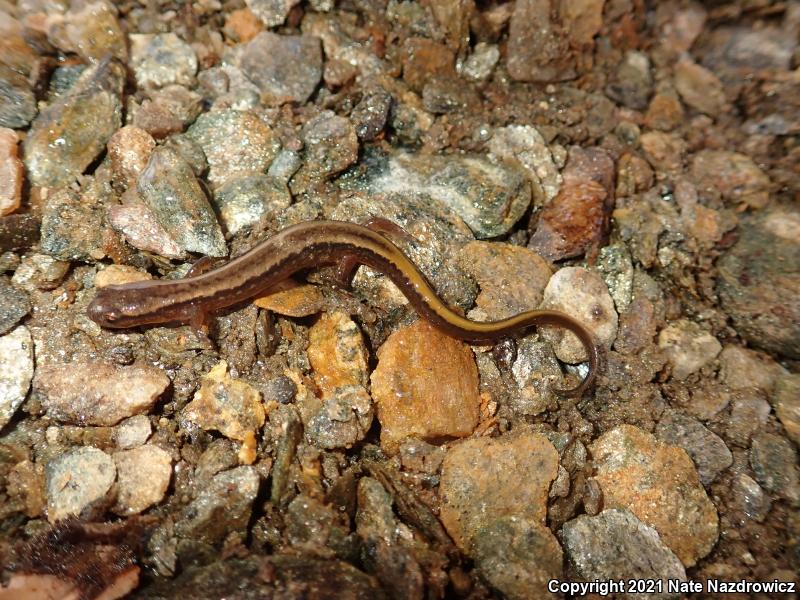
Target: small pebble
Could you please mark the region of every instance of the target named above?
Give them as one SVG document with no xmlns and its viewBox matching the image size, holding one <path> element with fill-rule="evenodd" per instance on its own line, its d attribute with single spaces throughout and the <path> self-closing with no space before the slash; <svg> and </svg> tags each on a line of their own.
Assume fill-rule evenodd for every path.
<svg viewBox="0 0 800 600">
<path fill-rule="evenodd" d="M 122 61 L 127 60 L 127 49 L 125 37 L 118 21 L 118 11 L 113 4 L 104 0 L 78 3 L 62 14 L 52 13 L 47 16 L 46 23 L 48 41 L 62 51 L 75 53 L 89 63 L 96 62 L 110 55 Z"/>
<path fill-rule="evenodd" d="M 311 96 L 322 77 L 323 58 L 320 39 L 309 36 L 278 35 L 272 32 L 262 32 L 244 46 L 241 57 L 241 69 L 250 80 L 260 88 L 263 101 L 270 105 L 279 105 L 285 102 L 294 101 L 303 104 Z"/>
<path fill-rule="evenodd" d="M 41 397 L 42 404 L 50 417 L 60 422 L 68 424 L 110 426 L 117 424 L 124 418 L 149 411 L 171 382 L 161 369 L 146 365 L 120 366 L 103 363 L 74 361 L 69 364 L 39 365 L 34 380 L 34 389 Z"/>
<path fill-rule="evenodd" d="M 139 88 L 163 87 L 172 84 L 178 84 L 187 85 L 192 84 L 198 68 L 197 56 L 191 46 L 183 41 L 174 33 L 145 34 L 135 33 L 129 35 L 131 50 L 131 65 Z"/>
<path fill-rule="evenodd" d="M 134 282 L 152 280 L 153 276 L 148 273 L 127 265 L 109 265 L 97 273 L 94 280 L 94 284 L 97 289 L 101 289 L 110 285 L 117 285 Z"/>
<path fill-rule="evenodd" d="M 51 524 L 71 516 L 82 516 L 95 505 L 102 505 L 111 489 L 116 477 L 116 469 L 111 456 L 94 447 L 80 447 L 66 452 L 48 462 L 45 469 L 47 500 L 47 517 Z"/>
<path fill-rule="evenodd" d="M 260 479 L 256 467 L 242 466 L 213 476 L 206 486 L 200 489 L 195 499 L 186 506 L 175 522 L 174 531 L 178 537 L 212 545 L 221 541 L 234 532 L 245 532 L 249 523 L 254 502 L 259 489 Z"/>
<path fill-rule="evenodd" d="M 640 138 L 640 143 L 646 159 L 654 169 L 661 177 L 681 173 L 683 166 L 684 158 L 686 151 L 686 143 L 682 138 L 675 134 L 658 131 L 650 131 L 643 134 Z"/>
<path fill-rule="evenodd" d="M 769 178 L 749 157 L 740 153 L 724 150 L 702 150 L 693 155 L 690 167 L 691 176 L 699 191 L 722 197 L 722 199 L 734 205 L 742 203 L 752 208 L 762 208 L 768 203 L 771 183 Z"/>
<path fill-rule="evenodd" d="M 289 190 L 284 183 L 268 175 L 260 174 L 242 174 L 244 175 L 230 177 L 214 193 L 213 204 L 217 208 L 219 216 L 227 234 L 234 235 L 242 230 L 257 224 L 266 214 L 276 213 L 288 207 L 292 200 Z"/>
<path fill-rule="evenodd" d="M 292 8 L 299 3 L 299 0 L 246 0 L 246 4 L 250 10 L 266 27 L 270 28 L 278 26 L 283 24 Z"/>
<path fill-rule="evenodd" d="M 108 156 L 111 162 L 111 167 L 116 180 L 126 188 L 134 186 L 139 177 L 146 167 L 156 143 L 152 136 L 142 129 L 132 126 L 125 126 L 118 130 L 110 139 L 107 144 Z"/>
<path fill-rule="evenodd" d="M 745 474 L 740 474 L 734 478 L 731 490 L 733 495 L 734 505 L 740 510 L 749 518 L 762 523 L 771 509 L 771 501 L 769 497 L 759 485 L 752 478 Z"/>
<path fill-rule="evenodd" d="M 658 343 L 659 347 L 666 353 L 673 368 L 671 377 L 681 380 L 698 371 L 704 366 L 715 359 L 722 349 L 721 345 L 715 337 L 702 329 L 700 325 L 688 320 L 682 319 L 670 324 L 659 332 Z"/>
<path fill-rule="evenodd" d="M 20 326 L 7 333 L 0 335 L 0 431 L 10 420 L 16 411 L 25 399 L 34 373 L 33 350 L 33 343 L 28 327 Z"/>
<path fill-rule="evenodd" d="M 788 437 L 800 446 L 800 375 L 794 374 L 788 374 L 779 378 L 776 385 L 775 393 L 772 399 L 776 415 L 786 431 Z"/>
<path fill-rule="evenodd" d="M 403 439 L 414 436 L 428 441 L 448 437 L 463 437 L 472 433 L 478 423 L 480 402 L 477 367 L 469 346 L 438 331 L 425 320 L 420 319 L 411 325 L 395 331 L 377 351 L 378 364 L 371 377 L 371 391 L 377 405 L 377 415 L 381 425 L 381 446 L 389 453 L 396 453 Z"/>
<path fill-rule="evenodd" d="M 309 334 L 308 359 L 312 369 L 312 376 L 319 394 L 306 393 L 298 397 L 299 410 L 308 435 L 318 447 L 326 448 L 349 447 L 364 438 L 372 423 L 373 413 L 372 401 L 366 388 L 368 378 L 367 361 L 367 351 L 359 327 L 344 313 L 337 312 L 323 314 L 311 328 Z"/>
<path fill-rule="evenodd" d="M 559 270 L 551 277 L 544 291 L 541 308 L 560 310 L 574 317 L 584 324 L 593 334 L 597 343 L 609 348 L 617 336 L 618 317 L 606 284 L 598 274 L 581 267 L 567 267 Z M 556 328 L 542 328 L 543 336 L 554 345 L 556 354 L 560 360 L 569 363 L 577 363 L 587 360 L 586 352 L 580 342 L 574 334 Z"/>
<path fill-rule="evenodd" d="M 357 160 L 359 147 L 356 131 L 350 120 L 337 115 L 331 111 L 325 111 L 306 122 L 300 134 L 304 144 L 303 163 L 290 182 L 290 187 L 295 195 L 313 188 L 313 186 L 342 171 Z"/>
<path fill-rule="evenodd" d="M 725 91 L 722 83 L 713 72 L 695 63 L 690 58 L 683 58 L 675 65 L 675 87 L 684 102 L 691 107 L 712 117 L 718 116 L 722 111 L 726 102 Z"/>
<path fill-rule="evenodd" d="M 139 447 L 114 453 L 113 458 L 117 473 L 117 499 L 113 511 L 122 516 L 138 514 L 150 507 L 161 502 L 169 485 L 172 473 L 172 462 L 169 453 L 154 445 L 144 445 Z"/>
<path fill-rule="evenodd" d="M 750 454 L 750 462 L 756 479 L 765 489 L 786 499 L 796 506 L 800 500 L 800 482 L 798 474 L 798 454 L 792 443 L 783 437 L 769 433 L 761 433 L 753 438 Z"/>
<path fill-rule="evenodd" d="M 694 418 L 686 416 L 675 410 L 668 410 L 663 414 L 655 432 L 658 439 L 669 445 L 681 447 L 689 454 L 696 466 L 702 483 L 707 486 L 723 471 L 733 464 L 733 455 L 721 438 L 709 430 Z"/>
<path fill-rule="evenodd" d="M 20 206 L 24 174 L 22 161 L 18 158 L 17 146 L 19 138 L 15 131 L 4 127 L 0 127 L 0 217 L 14 213 Z"/>
<path fill-rule="evenodd" d="M 12 330 L 31 310 L 31 305 L 28 294 L 14 286 L 10 280 L 6 277 L 0 275 L 0 335 L 3 335 Z"/>
<path fill-rule="evenodd" d="M 57 260 L 45 254 L 34 254 L 26 255 L 17 268 L 12 279 L 12 283 L 19 288 L 29 292 L 36 290 L 51 290 L 59 286 L 70 269 L 70 262 Z"/>
<path fill-rule="evenodd" d="M 483 81 L 489 78 L 500 58 L 500 52 L 498 46 L 484 42 L 479 42 L 472 50 L 472 52 L 460 66 L 460 74 L 474 81 Z"/>
<path fill-rule="evenodd" d="M 725 432 L 726 437 L 731 443 L 747 448 L 750 444 L 751 437 L 766 425 L 771 411 L 770 404 L 763 398 L 756 394 L 739 392 L 733 395 L 730 414 Z"/>
<path fill-rule="evenodd" d="M 209 168 L 208 181 L 216 188 L 236 176 L 247 174 L 263 174 L 276 155 L 280 146 L 277 136 L 267 124 L 252 112 L 229 109 L 204 113 L 197 119 L 187 131 L 186 136 L 201 147 L 208 161 Z"/>
<path fill-rule="evenodd" d="M 0 127 L 5 128 L 17 129 L 27 127 L 37 114 L 36 98 L 26 77 L 20 73 L 0 63 Z"/>
<path fill-rule="evenodd" d="M 649 56 L 643 52 L 635 51 L 628 51 L 618 66 L 606 88 L 606 94 L 613 100 L 631 109 L 641 111 L 647 107 L 649 98 L 652 93 L 653 80 Z"/>
<path fill-rule="evenodd" d="M 152 429 L 149 417 L 145 415 L 135 415 L 121 421 L 115 430 L 115 439 L 118 450 L 126 450 L 141 446 L 146 443 L 152 432 Z"/>
<path fill-rule="evenodd" d="M 538 206 L 546 204 L 557 195 L 562 183 L 562 178 L 551 151 L 540 132 L 535 128 L 529 125 L 510 125 L 503 128 L 495 129 L 488 145 L 492 155 L 506 159 L 512 159 L 518 161 L 525 169 L 529 178 L 533 184 L 533 203 Z"/>
</svg>

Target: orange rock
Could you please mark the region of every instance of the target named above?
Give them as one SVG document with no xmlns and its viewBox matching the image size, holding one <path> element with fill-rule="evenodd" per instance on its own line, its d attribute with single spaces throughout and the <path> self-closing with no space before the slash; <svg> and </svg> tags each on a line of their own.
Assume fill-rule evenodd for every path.
<svg viewBox="0 0 800 600">
<path fill-rule="evenodd" d="M 445 527 L 459 548 L 469 553 L 473 539 L 478 532 L 502 517 L 520 517 L 545 526 L 549 488 L 558 473 L 559 455 L 555 448 L 543 434 L 524 432 L 522 434 L 508 435 L 497 438 L 473 438 L 454 445 L 448 452 L 443 463 L 440 490 L 442 503 L 440 516 Z"/>
<path fill-rule="evenodd" d="M 239 43 L 245 43 L 250 41 L 264 29 L 262 22 L 253 14 L 249 8 L 244 8 L 231 12 L 228 16 L 225 23 L 224 30 L 226 35 Z"/>
<path fill-rule="evenodd" d="M 710 552 L 718 538 L 718 517 L 716 509 L 703 488 L 694 464 L 684 449 L 661 443 L 651 434 L 631 425 L 622 425 L 597 439 L 590 449 L 597 469 L 595 477 L 603 490 L 605 508 L 626 508 L 643 522 L 656 529 L 664 542 L 675 553 L 685 566 L 690 567 Z"/>
<path fill-rule="evenodd" d="M 324 308 L 324 295 L 319 287 L 309 284 L 297 285 L 290 281 L 282 283 L 279 289 L 267 295 L 253 300 L 256 306 L 270 310 L 281 315 L 292 317 L 304 317 L 319 313 Z"/>
<path fill-rule="evenodd" d="M 144 281 L 153 279 L 152 275 L 146 272 L 142 272 L 134 267 L 126 265 L 110 265 L 95 275 L 94 286 L 99 289 L 111 285 L 116 285 L 139 281 Z"/>
<path fill-rule="evenodd" d="M 544 289 L 552 274 L 552 270 L 547 262 L 535 252 L 523 247 L 494 242 L 473 241 L 461 248 L 457 264 L 475 279 L 482 289 L 475 302 L 492 320 L 510 317 L 520 312 L 537 309 L 541 302 Z"/>
<path fill-rule="evenodd" d="M 314 379 L 323 397 L 330 395 L 338 388 L 353 385 L 365 385 L 367 375 L 367 353 L 358 327 L 344 312 L 324 313 L 309 331 L 309 339 L 308 356 L 313 372 Z"/>
<path fill-rule="evenodd" d="M 0 216 L 4 216 L 14 212 L 20 207 L 23 179 L 23 166 L 18 157 L 17 146 L 19 139 L 15 131 L 11 129 L 0 127 Z"/>
<path fill-rule="evenodd" d="M 477 366 L 469 346 L 438 331 L 426 321 L 418 320 L 413 324 L 397 331 L 390 336 L 378 351 L 378 365 L 372 375 L 372 395 L 378 406 L 378 418 L 382 426 L 381 445 L 388 452 L 394 454 L 403 439 L 414 435 L 426 440 L 468 436 L 478 424 L 481 399 L 479 394 Z"/>
</svg>

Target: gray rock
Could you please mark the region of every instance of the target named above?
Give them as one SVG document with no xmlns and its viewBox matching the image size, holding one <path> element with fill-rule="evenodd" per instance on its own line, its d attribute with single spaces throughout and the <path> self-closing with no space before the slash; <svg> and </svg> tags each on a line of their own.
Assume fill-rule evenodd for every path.
<svg viewBox="0 0 800 600">
<path fill-rule="evenodd" d="M 4 335 L 0 336 L 0 430 L 6 425 L 24 400 L 27 394 L 34 371 L 33 354 L 33 344 L 29 330 L 25 326 L 21 326 Z"/>
<path fill-rule="evenodd" d="M 30 312 L 31 308 L 30 300 L 25 292 L 13 286 L 7 277 L 0 276 L 0 335 L 3 335 L 10 331 L 16 324 Z"/>
<path fill-rule="evenodd" d="M 38 366 L 34 383 L 34 388 L 49 416 L 57 421 L 79 425 L 111 426 L 130 416 L 148 411 L 168 386 L 170 380 L 160 369 L 147 365 L 117 366 L 104 363 L 74 361 L 68 364 Z"/>
<path fill-rule="evenodd" d="M 257 469 L 253 467 L 243 466 L 215 475 L 192 502 L 185 508 L 180 518 L 175 524 L 175 532 L 178 537 L 189 538 L 209 544 L 216 544 L 235 531 L 244 531 L 249 523 L 253 503 L 258 492 L 260 481 Z"/>
<path fill-rule="evenodd" d="M 76 53 L 85 61 L 90 63 L 101 60 L 109 54 L 122 61 L 127 60 L 127 49 L 125 37 L 117 17 L 117 10 L 113 3 L 103 0 L 91 2 L 74 3 L 69 10 L 62 14 L 52 10 L 47 17 L 47 34 L 49 42 L 66 53 Z"/>
<path fill-rule="evenodd" d="M 287 208 L 291 203 L 291 194 L 284 183 L 268 175 L 257 174 L 245 175 L 230 178 L 216 190 L 213 201 L 226 232 L 230 235 L 234 235 L 243 229 L 255 225 L 267 214 Z"/>
<path fill-rule="evenodd" d="M 111 233 L 104 221 L 104 205 L 85 200 L 81 194 L 70 187 L 63 187 L 48 197 L 42 212 L 41 241 L 41 250 L 57 259 L 65 261 L 74 260 L 90 261 L 102 258 L 105 254 L 104 248 L 107 241 L 106 233 Z"/>
<path fill-rule="evenodd" d="M 49 462 L 45 468 L 48 520 L 52 523 L 71 516 L 81 516 L 96 506 L 101 507 L 107 496 L 116 477 L 116 469 L 112 458 L 104 452 L 94 447 L 82 447 L 67 451 Z"/>
<path fill-rule="evenodd" d="M 59 261 L 46 254 L 29 254 L 21 261 L 12 278 L 12 283 L 16 286 L 29 292 L 36 290 L 48 290 L 53 289 L 59 285 L 69 271 L 70 263 L 65 261 Z"/>
<path fill-rule="evenodd" d="M 612 244 L 602 248 L 598 257 L 596 266 L 606 283 L 618 313 L 623 313 L 628 309 L 633 298 L 633 286 L 634 270 L 630 252 L 624 244 Z"/>
<path fill-rule="evenodd" d="M 363 141 L 372 141 L 383 131 L 389 117 L 389 113 L 393 103 L 393 97 L 389 92 L 379 87 L 374 89 L 367 91 L 359 102 L 354 108 L 350 115 L 350 119 L 354 125 L 358 138 Z"/>
<path fill-rule="evenodd" d="M 794 298 L 800 282 L 800 212 L 789 206 L 776 205 L 757 212 L 740 223 L 740 240 L 717 262 L 719 269 L 718 289 L 723 308 L 732 318 L 737 332 L 755 347 L 796 359 L 800 358 L 800 302 L 786 302 L 786 298 Z"/>
<path fill-rule="evenodd" d="M 293 193 L 297 194 L 307 191 L 331 176 L 342 171 L 357 160 L 359 147 L 356 132 L 350 120 L 336 115 L 331 111 L 323 111 L 305 124 L 301 132 L 301 137 L 304 143 L 303 164 L 291 180 L 290 185 Z"/>
<path fill-rule="evenodd" d="M 474 81 L 482 81 L 489 78 L 500 58 L 500 52 L 497 45 L 484 42 L 479 42 L 473 49 L 471 53 L 464 62 L 459 65 L 459 70 L 460 74 Z"/>
<path fill-rule="evenodd" d="M 105 148 L 110 137 L 122 125 L 122 105 L 121 96 L 125 78 L 124 68 L 118 61 L 106 59 L 85 71 L 67 93 L 53 102 L 36 117 L 24 144 L 24 155 L 28 176 L 34 185 L 55 187 L 69 182 L 84 171 Z"/>
<path fill-rule="evenodd" d="M 508 232 L 527 210 L 531 199 L 530 187 L 527 176 L 520 168 L 505 162 L 492 162 L 481 156 L 423 156 L 405 153 L 397 153 L 390 156 L 371 155 L 364 163 L 369 167 L 364 175 L 356 180 L 348 180 L 347 185 L 373 193 L 394 193 L 431 198 L 443 203 L 466 222 L 478 238 L 494 237 Z"/>
<path fill-rule="evenodd" d="M 180 84 L 187 85 L 192 83 L 198 67 L 197 57 L 192 47 L 183 41 L 174 33 L 146 34 L 133 33 L 129 35 L 131 46 L 131 63 L 135 76 L 137 84 L 140 88 L 161 87 L 172 84 Z"/>
<path fill-rule="evenodd" d="M 35 97 L 26 78 L 5 65 L 0 64 L 0 127 L 6 127 L 14 129 L 20 129 L 26 127 L 36 115 L 37 109 Z"/>
<path fill-rule="evenodd" d="M 721 438 L 709 430 L 694 418 L 686 416 L 674 410 L 668 410 L 663 414 L 655 432 L 657 437 L 662 441 L 668 444 L 681 447 L 689 454 L 696 466 L 702 483 L 707 486 L 724 470 L 733 464 L 733 456 Z"/>
<path fill-rule="evenodd" d="M 172 462 L 169 453 L 154 445 L 146 445 L 136 448 L 114 453 L 113 458 L 117 471 L 117 500 L 113 510 L 118 514 L 126 516 L 137 514 L 158 503 L 163 499 L 170 482 L 172 470 Z"/>
<path fill-rule="evenodd" d="M 743 512 L 750 518 L 756 521 L 761 522 L 765 519 L 771 507 L 771 503 L 770 498 L 766 495 L 761 487 L 752 478 L 745 474 L 740 474 L 733 480 L 732 489 L 734 506 Z"/>
<path fill-rule="evenodd" d="M 175 152 L 160 146 L 152 154 L 148 165 L 139 178 L 138 183 L 138 191 L 143 201 L 154 214 L 158 222 L 177 243 L 186 251 L 200 253 L 216 257 L 224 256 L 227 252 L 221 229 L 209 202 L 188 163 Z"/>
<path fill-rule="evenodd" d="M 687 579 L 683 564 L 661 539 L 656 531 L 639 520 L 630 511 L 623 509 L 608 509 L 593 517 L 582 515 L 564 524 L 561 532 L 569 567 L 575 580 L 592 581 L 642 579 L 664 581 L 662 594 L 644 594 L 628 593 L 619 596 L 625 598 L 678 598 L 678 594 L 666 593 L 666 580 L 671 579 L 683 581 Z"/>
<path fill-rule="evenodd" d="M 731 403 L 731 411 L 725 433 L 726 437 L 730 442 L 746 448 L 750 445 L 751 437 L 766 425 L 771 409 L 769 403 L 759 395 L 746 392 L 737 392 Z"/>
<path fill-rule="evenodd" d="M 249 79 L 260 88 L 264 101 L 271 105 L 278 105 L 288 101 L 306 102 L 314 91 L 322 76 L 322 50 L 319 38 L 304 35 L 298 36 L 279 35 L 271 32 L 262 32 L 244 46 L 241 57 L 241 69 Z"/>
<path fill-rule="evenodd" d="M 650 63 L 648 55 L 637 51 L 629 51 L 622 60 L 606 88 L 606 94 L 615 101 L 629 108 L 642 111 L 647 108 L 649 99 L 653 89 L 653 80 L 650 70 Z"/>
<path fill-rule="evenodd" d="M 227 109 L 202 114 L 187 131 L 186 136 L 200 146 L 205 154 L 210 168 L 208 178 L 213 187 L 217 187 L 236 175 L 264 173 L 278 152 L 280 145 L 276 135 L 266 123 L 252 112 Z"/>
<path fill-rule="evenodd" d="M 791 442 L 780 436 L 769 433 L 761 433 L 753 438 L 750 454 L 750 463 L 757 481 L 766 489 L 794 503 L 800 502 L 800 481 L 798 481 L 798 455 Z"/>
<path fill-rule="evenodd" d="M 479 531 L 474 540 L 474 556 L 476 567 L 489 584 L 510 600 L 527 600 L 531 598 L 545 598 L 556 597 L 549 593 L 547 585 L 550 580 L 560 577 L 562 568 L 562 551 L 555 537 L 548 528 L 528 519 L 516 517 L 503 517 Z"/>
<path fill-rule="evenodd" d="M 664 351 L 673 367 L 672 377 L 679 380 L 685 379 L 716 358 L 722 348 L 719 341 L 695 322 L 683 318 L 670 324 L 659 332 L 658 343 L 659 347 Z"/>
<path fill-rule="evenodd" d="M 247 5 L 255 16 L 261 20 L 268 28 L 275 27 L 283 24 L 290 11 L 300 0 L 246 0 Z"/>
<path fill-rule="evenodd" d="M 779 379 L 776 386 L 774 401 L 775 411 L 778 418 L 789 436 L 796 444 L 800 445 L 800 375 L 796 374 L 787 374 Z"/>
</svg>

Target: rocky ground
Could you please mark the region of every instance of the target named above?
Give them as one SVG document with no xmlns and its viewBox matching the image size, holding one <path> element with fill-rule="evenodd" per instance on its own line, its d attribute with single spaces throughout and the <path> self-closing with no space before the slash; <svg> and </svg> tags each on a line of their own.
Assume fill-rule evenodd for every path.
<svg viewBox="0 0 800 600">
<path fill-rule="evenodd" d="M 800 568 L 800 300 L 800 3 L 793 1 L 554 1 L 242 0 L 218 1 L 0 0 L 0 558 L 3 600 L 43 586 L 51 596 L 162 598 L 545 598 L 550 579 L 590 581 L 615 579 L 792 581 Z M 207 333 L 189 326 L 106 331 L 87 317 L 85 308 L 98 289 L 114 283 L 183 276 L 198 257 L 234 257 L 287 225 L 320 218 L 364 222 L 376 216 L 393 220 L 410 234 L 398 241 L 448 303 L 474 320 L 495 320 L 540 307 L 561 309 L 586 323 L 604 350 L 596 387 L 577 400 L 554 394 L 586 375 L 585 353 L 574 337 L 549 327 L 491 347 L 471 346 L 443 335 L 415 314 L 397 288 L 381 274 L 362 267 L 349 290 L 333 286 L 325 269 L 308 273 L 275 293 L 216 316 Z M 627 597 L 678 597 L 667 592 Z"/>
</svg>

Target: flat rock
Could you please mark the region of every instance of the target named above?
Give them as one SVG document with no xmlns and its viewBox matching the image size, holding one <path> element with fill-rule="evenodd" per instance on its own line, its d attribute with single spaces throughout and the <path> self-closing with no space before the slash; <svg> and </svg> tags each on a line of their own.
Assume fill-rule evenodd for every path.
<svg viewBox="0 0 800 600">
<path fill-rule="evenodd" d="M 626 107 L 640 111 L 645 109 L 648 105 L 648 101 L 653 90 L 653 80 L 649 56 L 639 51 L 628 51 L 623 58 L 605 89 L 607 96 Z"/>
<path fill-rule="evenodd" d="M 36 117 L 24 142 L 24 160 L 29 178 L 34 185 L 55 187 L 68 183 L 83 172 L 105 148 L 110 136 L 122 126 L 122 103 L 121 96 L 125 78 L 124 66 L 114 60 L 104 60 L 86 69 L 69 91 L 52 102 Z"/>
<path fill-rule="evenodd" d="M 527 245 L 551 262 L 581 255 L 594 246 L 599 248 L 608 227 L 608 208 L 613 205 L 615 168 L 613 160 L 603 149 L 571 147 L 563 176 L 563 183 L 558 194 L 541 210 L 535 230 Z"/>
<path fill-rule="evenodd" d="M 252 112 L 228 109 L 201 114 L 188 130 L 186 136 L 200 146 L 205 154 L 210 168 L 208 179 L 213 187 L 218 187 L 235 176 L 246 174 L 263 174 L 277 154 L 280 146 L 277 136 L 267 124 Z"/>
<path fill-rule="evenodd" d="M 618 319 L 613 300 L 603 279 L 596 273 L 581 267 L 567 267 L 559 270 L 551 277 L 545 289 L 541 308 L 561 310 L 579 320 L 594 334 L 596 342 L 606 347 L 610 347 L 617 335 Z M 550 327 L 542 327 L 543 336 L 554 345 L 555 351 L 559 359 L 568 363 L 576 363 L 588 360 L 583 346 L 575 335 L 562 329 Z"/>
<path fill-rule="evenodd" d="M 477 532 L 473 544 L 473 556 L 477 570 L 490 585 L 509 600 L 526 600 L 532 598 L 558 598 L 548 590 L 548 582 L 561 577 L 563 556 L 562 550 L 556 538 L 548 528 L 534 520 L 512 516 L 503 516 L 489 523 Z"/>
<path fill-rule="evenodd" d="M 194 49 L 174 33 L 144 34 L 137 33 L 129 35 L 131 46 L 131 65 L 133 69 L 137 84 L 140 88 L 161 87 L 172 84 L 191 84 L 197 71 L 198 63 Z"/>
<path fill-rule="evenodd" d="M 113 247 L 116 233 L 104 223 L 104 207 L 97 196 L 98 188 L 94 180 L 87 179 L 88 185 L 79 192 L 71 187 L 62 187 L 47 197 L 42 213 L 41 238 L 41 250 L 62 261 L 77 260 L 87 261 L 100 259 L 106 256 L 108 248 Z"/>
<path fill-rule="evenodd" d="M 459 548 L 471 555 L 473 543 L 482 530 L 491 528 L 498 518 L 519 518 L 544 527 L 550 484 L 557 476 L 559 459 L 558 452 L 544 435 L 524 432 L 495 438 L 472 438 L 453 445 L 447 452 L 443 464 L 439 492 L 442 503 L 440 517 L 446 529 Z"/>
<path fill-rule="evenodd" d="M 721 438 L 709 430 L 698 421 L 675 410 L 668 410 L 663 413 L 655 432 L 658 439 L 667 444 L 683 448 L 689 455 L 696 465 L 701 482 L 705 485 L 709 485 L 721 472 L 731 466 L 733 462 L 733 455 Z"/>
<path fill-rule="evenodd" d="M 0 335 L 4 335 L 13 329 L 31 310 L 31 303 L 27 293 L 13 285 L 11 281 L 6 277 L 0 275 Z"/>
<path fill-rule="evenodd" d="M 24 326 L 20 326 L 5 334 L 0 336 L 0 430 L 7 424 L 26 397 L 33 375 L 34 368 L 33 359 L 33 343 L 29 330 Z"/>
<path fill-rule="evenodd" d="M 75 361 L 69 364 L 41 365 L 37 368 L 34 389 L 40 395 L 43 406 L 50 417 L 60 422 L 78 425 L 113 426 L 126 417 L 149 411 L 170 383 L 169 379 L 160 369 L 146 365 L 118 366 L 105 363 Z"/>
<path fill-rule="evenodd" d="M 682 318 L 662 329 L 658 337 L 658 345 L 666 353 L 672 366 L 672 377 L 681 380 L 698 371 L 704 366 L 715 359 L 722 349 L 720 342 L 712 335 L 701 328 L 698 324 Z"/>
<path fill-rule="evenodd" d="M 11 214 L 20 207 L 23 179 L 23 165 L 18 156 L 17 146 L 20 139 L 15 131 L 4 127 L 0 127 L 0 217 Z"/>
<path fill-rule="evenodd" d="M 371 426 L 374 414 L 371 399 L 366 388 L 368 379 L 367 352 L 361 332 L 356 324 L 346 313 L 336 312 L 322 314 L 309 331 L 308 357 L 312 370 L 312 376 L 318 390 L 318 394 L 305 393 L 298 401 L 301 417 L 306 427 L 306 433 L 317 446 L 324 448 L 350 447 L 364 437 Z"/>
<path fill-rule="evenodd" d="M 372 394 L 377 406 L 377 415 L 381 425 L 381 445 L 387 452 L 395 453 L 403 439 L 413 436 L 426 440 L 468 436 L 478 424 L 480 401 L 478 385 L 478 372 L 472 352 L 468 345 L 438 331 L 425 320 L 420 319 L 411 325 L 395 331 L 377 351 L 378 364 L 371 377 Z"/>
<path fill-rule="evenodd" d="M 165 257 L 178 259 L 186 257 L 186 252 L 170 235 L 160 223 L 156 215 L 142 200 L 135 189 L 131 189 L 123 195 L 123 204 L 110 206 L 107 215 L 108 221 L 114 229 L 120 233 L 130 245 L 138 249 Z"/>
<path fill-rule="evenodd" d="M 728 387 L 733 390 L 754 390 L 768 395 L 772 393 L 777 383 L 786 372 L 784 368 L 765 353 L 734 345 L 725 345 L 719 356 L 721 378 Z"/>
<path fill-rule="evenodd" d="M 315 37 L 303 35 L 298 36 L 280 35 L 270 32 L 262 32 L 244 46 L 241 57 L 240 64 L 242 71 L 261 91 L 262 98 L 268 105 L 278 105 L 291 101 L 303 103 L 311 96 L 322 77 L 323 58 L 320 40 Z"/>
<path fill-rule="evenodd" d="M 179 538 L 190 539 L 209 544 L 215 544 L 220 542 L 233 532 L 246 530 L 251 516 L 252 507 L 259 489 L 260 479 L 256 468 L 248 466 L 241 466 L 213 476 L 205 487 L 200 490 L 196 498 L 186 506 L 175 524 L 175 533 Z"/>
<path fill-rule="evenodd" d="M 137 514 L 158 503 L 163 499 L 170 482 L 172 470 L 172 462 L 169 453 L 154 445 L 144 445 L 139 447 L 114 453 L 113 458 L 117 473 L 117 496 L 116 505 L 112 508 L 117 514 L 125 516 Z"/>
<path fill-rule="evenodd" d="M 686 573 L 682 563 L 660 538 L 656 530 L 643 523 L 626 509 L 608 509 L 595 516 L 582 515 L 565 523 L 562 529 L 562 537 L 570 571 L 575 580 L 585 581 L 632 580 L 662 580 L 664 592 L 659 594 L 640 594 L 632 593 L 620 594 L 621 598 L 659 599 L 678 598 L 678 594 L 667 593 L 667 580 L 687 581 Z"/>
<path fill-rule="evenodd" d="M 632 425 L 621 425 L 598 438 L 590 448 L 596 471 L 595 478 L 601 486 L 606 507 L 628 509 L 640 520 L 657 531 L 666 545 L 674 552 L 685 566 L 690 567 L 710 552 L 718 538 L 718 516 L 701 483 L 696 469 L 689 456 L 683 449 L 658 442 L 654 436 Z"/>
<path fill-rule="evenodd" d="M 734 479 L 731 488 L 733 504 L 737 509 L 741 511 L 749 518 L 761 523 L 766 517 L 771 507 L 771 500 L 758 483 L 746 474 L 739 474 Z"/>
<path fill-rule="evenodd" d="M 526 211 L 531 201 L 530 185 L 527 174 L 519 167 L 509 162 L 492 162 L 481 156 L 426 156 L 404 153 L 397 153 L 391 156 L 375 157 L 365 175 L 348 184 L 371 193 L 399 193 L 405 195 L 414 194 L 437 199 L 463 219 L 478 238 L 494 237 L 507 233 Z"/>
<path fill-rule="evenodd" d="M 47 518 L 52 523 L 73 516 L 80 516 L 96 505 L 102 505 L 110 491 L 116 477 L 116 469 L 111 456 L 94 447 L 81 447 L 65 452 L 47 463 L 45 470 L 47 501 Z"/>
<path fill-rule="evenodd" d="M 786 302 L 785 298 L 793 298 L 800 283 L 800 211 L 786 205 L 774 205 L 740 221 L 738 242 L 717 261 L 719 276 L 717 286 L 722 306 L 731 317 L 738 333 L 754 347 L 795 359 L 800 358 L 800 303 Z"/>
<path fill-rule="evenodd" d="M 205 254 L 214 257 L 225 256 L 227 252 L 221 229 L 213 210 L 190 165 L 174 151 L 162 146 L 153 151 L 147 166 L 138 179 L 138 193 L 144 203 L 154 214 L 158 223 L 183 250 Z"/>
</svg>

